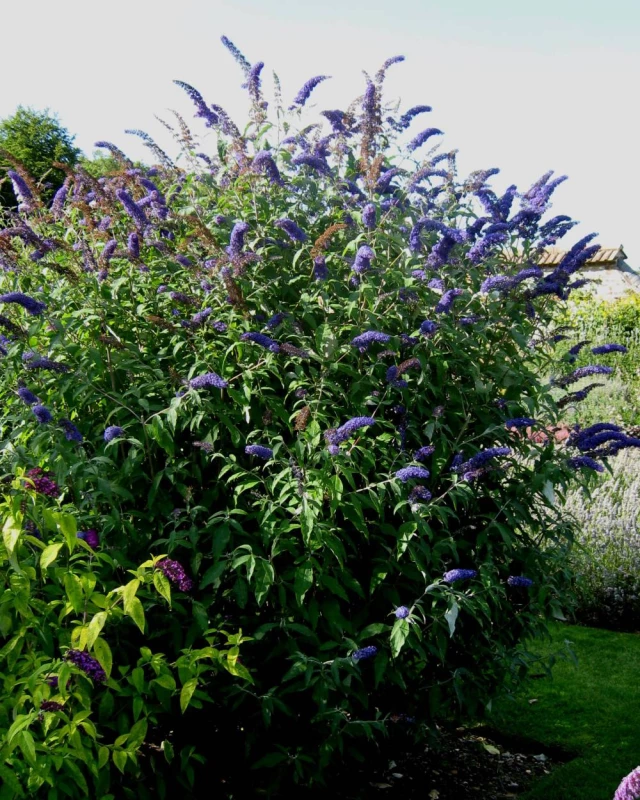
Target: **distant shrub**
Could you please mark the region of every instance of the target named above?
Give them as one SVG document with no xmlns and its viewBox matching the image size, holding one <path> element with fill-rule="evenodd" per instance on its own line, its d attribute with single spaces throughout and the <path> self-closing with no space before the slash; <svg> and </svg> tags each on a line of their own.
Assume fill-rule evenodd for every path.
<svg viewBox="0 0 640 800">
<path fill-rule="evenodd" d="M 556 360 L 552 309 L 573 290 L 572 276 L 593 251 L 590 236 L 579 241 L 550 276 L 536 266 L 538 251 L 570 228 L 564 215 L 542 222 L 558 180 L 547 173 L 526 192 L 497 195 L 488 184 L 493 168 L 458 179 L 455 153 L 421 150 L 441 133 L 433 127 L 402 137 L 424 106 L 397 115 L 381 98 L 386 64 L 347 111 L 327 110 L 309 126 L 303 107 L 322 76 L 305 83 L 287 115 L 277 97 L 274 122 L 267 121 L 259 73 L 227 42 L 243 67 L 252 117 L 244 135 L 221 107 L 207 105 L 196 89 L 182 83 L 218 145 L 203 155 L 185 124 L 178 131 L 188 169 L 180 169 L 141 131 L 159 166 L 139 169 L 113 144 L 101 144 L 120 164 L 119 172 L 97 178 L 78 166 L 48 208 L 32 183 L 14 178 L 22 208 L 0 231 L 1 412 L 4 530 L 0 564 L 3 691 L 0 701 L 3 796 L 110 797 L 193 796 L 196 767 L 205 760 L 204 791 L 244 797 L 299 781 L 308 789 L 322 779 L 331 763 L 361 758 L 365 743 L 403 719 L 419 737 L 440 719 L 479 713 L 495 694 L 527 672 L 526 639 L 541 633 L 567 602 L 572 525 L 559 501 L 577 473 L 602 468 L 601 460 L 638 442 L 610 426 L 577 432 L 561 446 L 548 434 L 580 375 L 607 373 L 597 359 L 580 371 Z M 552 370 L 560 398 L 540 376 Z"/>
<path fill-rule="evenodd" d="M 640 457 L 636 451 L 629 451 L 617 459 L 612 466 L 613 475 L 586 494 L 585 489 L 571 489 L 567 495 L 566 510 L 575 516 L 579 524 L 576 545 L 571 558 L 575 574 L 576 609 L 575 614 L 578 621 L 616 630 L 640 631 Z"/>
</svg>

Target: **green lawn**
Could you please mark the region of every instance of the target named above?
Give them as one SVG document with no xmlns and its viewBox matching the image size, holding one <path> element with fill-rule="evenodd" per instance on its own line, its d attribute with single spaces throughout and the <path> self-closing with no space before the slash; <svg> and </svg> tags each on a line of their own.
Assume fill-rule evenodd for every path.
<svg viewBox="0 0 640 800">
<path fill-rule="evenodd" d="M 558 746 L 577 755 L 570 762 L 556 768 L 523 796 L 521 800 L 611 800 L 620 780 L 640 763 L 640 635 L 615 633 L 603 630 L 571 626 L 557 626 L 553 631 L 555 645 L 569 639 L 579 662 L 578 666 L 564 660 L 554 668 L 552 679 L 542 678 L 534 681 L 517 702 L 503 701 L 494 709 L 490 725 L 504 734 L 528 737 L 548 746 Z M 527 702 L 533 698 L 538 698 L 534 705 Z"/>
</svg>

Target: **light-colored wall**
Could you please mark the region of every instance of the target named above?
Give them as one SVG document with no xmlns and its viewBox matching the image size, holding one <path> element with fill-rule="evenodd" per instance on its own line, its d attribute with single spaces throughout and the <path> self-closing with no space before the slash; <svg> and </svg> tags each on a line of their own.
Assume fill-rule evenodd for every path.
<svg viewBox="0 0 640 800">
<path fill-rule="evenodd" d="M 593 283 L 586 285 L 583 290 L 592 292 L 597 299 L 610 300 L 616 300 L 630 292 L 640 293 L 640 276 L 622 262 L 619 268 L 589 268 L 581 270 L 576 277 L 593 279 Z"/>
</svg>

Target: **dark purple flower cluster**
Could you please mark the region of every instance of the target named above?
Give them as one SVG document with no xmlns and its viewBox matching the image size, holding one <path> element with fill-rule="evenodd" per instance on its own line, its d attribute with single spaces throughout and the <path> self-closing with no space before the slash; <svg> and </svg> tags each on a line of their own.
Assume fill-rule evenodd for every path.
<svg viewBox="0 0 640 800">
<path fill-rule="evenodd" d="M 537 424 L 536 420 L 532 418 L 520 417 L 515 417 L 517 418 L 512 418 L 505 421 L 505 427 L 509 429 L 514 428 L 530 427 Z"/>
<path fill-rule="evenodd" d="M 214 321 L 211 325 L 217 332 L 222 333 L 226 332 L 228 328 L 227 324 L 221 321 Z"/>
<path fill-rule="evenodd" d="M 431 445 L 430 445 L 419 448 L 414 454 L 414 460 L 421 462 L 425 460 L 432 455 L 435 451 L 435 446 Z"/>
<path fill-rule="evenodd" d="M 53 418 L 49 410 L 45 406 L 40 404 L 32 405 L 32 410 L 35 416 L 39 423 L 44 424 L 51 422 Z"/>
<path fill-rule="evenodd" d="M 219 123 L 219 116 L 209 108 L 201 95 L 195 88 L 188 84 L 178 80 L 172 81 L 185 91 L 196 106 L 197 110 L 196 117 L 202 117 L 209 128 Z"/>
<path fill-rule="evenodd" d="M 295 156 L 292 160 L 292 164 L 295 166 L 307 166 L 323 174 L 331 174 L 331 169 L 325 159 L 317 155 L 305 152 Z"/>
<path fill-rule="evenodd" d="M 584 456 L 579 456 L 568 459 L 567 464 L 573 469 L 590 469 L 600 473 L 604 472 L 604 466 L 591 457 L 582 455 Z"/>
<path fill-rule="evenodd" d="M 402 468 L 395 473 L 395 477 L 404 482 L 411 480 L 426 479 L 430 477 L 430 472 L 423 467 L 413 466 Z"/>
<path fill-rule="evenodd" d="M 357 251 L 353 267 L 353 271 L 359 274 L 364 273 L 371 269 L 371 260 L 376 257 L 373 249 L 367 245 L 363 245 Z"/>
<path fill-rule="evenodd" d="M 264 460 L 270 460 L 273 456 L 273 450 L 267 447 L 259 445 L 247 445 L 245 448 L 245 452 L 246 454 L 255 456 Z"/>
<path fill-rule="evenodd" d="M 456 469 L 457 472 L 464 472 L 475 471 L 484 466 L 495 458 L 506 456 L 511 454 L 511 448 L 507 447 L 492 447 L 481 451 L 467 461 L 459 465 Z"/>
<path fill-rule="evenodd" d="M 39 402 L 38 398 L 26 387 L 18 387 L 17 393 L 20 399 L 26 404 L 31 406 Z"/>
<path fill-rule="evenodd" d="M 60 489 L 52 478 L 52 473 L 46 472 L 41 467 L 34 467 L 25 474 L 30 480 L 33 485 L 34 490 L 39 494 L 51 497 L 57 497 L 60 493 Z"/>
<path fill-rule="evenodd" d="M 325 436 L 330 446 L 336 447 L 347 440 L 360 428 L 370 426 L 375 424 L 375 419 L 372 417 L 356 417 L 349 420 L 341 426 L 325 433 Z"/>
<path fill-rule="evenodd" d="M 124 431 L 122 427 L 116 426 L 108 426 L 105 430 L 103 436 L 105 442 L 108 443 L 117 438 L 123 435 Z"/>
<path fill-rule="evenodd" d="M 235 224 L 231 232 L 229 245 L 226 249 L 227 254 L 232 257 L 238 256 L 241 252 L 244 245 L 244 237 L 249 229 L 249 225 L 245 222 L 241 221 Z"/>
<path fill-rule="evenodd" d="M 85 531 L 79 531 L 77 534 L 77 538 L 84 540 L 93 550 L 97 549 L 100 543 L 100 538 L 97 530 L 93 529 L 89 529 Z"/>
<path fill-rule="evenodd" d="M 301 242 L 306 241 L 307 237 L 306 233 L 292 220 L 288 218 L 280 218 L 274 222 L 274 226 L 284 230 L 293 241 Z"/>
<path fill-rule="evenodd" d="M 524 576 L 509 576 L 507 580 L 508 585 L 515 587 L 520 587 L 527 588 L 533 585 L 533 580 Z"/>
<path fill-rule="evenodd" d="M 189 384 L 192 388 L 197 389 L 212 387 L 220 389 L 224 389 L 228 387 L 228 383 L 214 372 L 209 372 L 190 379 Z"/>
<path fill-rule="evenodd" d="M 86 652 L 72 649 L 67 651 L 66 658 L 85 673 L 90 678 L 98 682 L 105 682 L 107 678 L 105 671 L 97 660 Z"/>
<path fill-rule="evenodd" d="M 438 329 L 438 324 L 429 320 L 426 320 L 421 323 L 420 327 L 420 331 L 423 335 L 427 336 L 431 336 L 435 334 Z"/>
<path fill-rule="evenodd" d="M 64 710 L 64 706 L 58 702 L 54 701 L 46 700 L 41 702 L 39 709 L 41 713 L 44 712 L 56 712 Z"/>
<path fill-rule="evenodd" d="M 240 338 L 243 341 L 251 341 L 275 353 L 280 352 L 280 345 L 268 336 L 264 334 L 256 332 L 247 332 L 242 334 Z"/>
<path fill-rule="evenodd" d="M 252 171 L 265 174 L 270 181 L 284 187 L 284 183 L 273 157 L 269 151 L 264 150 L 257 153 L 252 162 Z"/>
<path fill-rule="evenodd" d="M 353 660 L 357 662 L 361 660 L 365 660 L 370 658 L 376 655 L 378 651 L 378 647 L 372 645 L 356 650 L 352 656 Z"/>
<path fill-rule="evenodd" d="M 437 314 L 448 313 L 451 311 L 454 300 L 463 293 L 461 289 L 448 289 L 442 296 L 434 310 Z"/>
<path fill-rule="evenodd" d="M 429 502 L 432 498 L 431 492 L 424 486 L 418 485 L 411 490 L 409 494 L 408 499 L 411 504 L 417 504 Z"/>
<path fill-rule="evenodd" d="M 637 800 L 640 795 L 640 765 L 627 775 L 620 783 L 615 793 L 613 800 Z"/>
<path fill-rule="evenodd" d="M 311 78 L 304 84 L 294 98 L 292 104 L 289 108 L 289 110 L 293 110 L 296 106 L 300 107 L 304 106 L 310 95 L 317 85 L 330 77 L 331 76 L 320 75 Z"/>
<path fill-rule="evenodd" d="M 327 280 L 329 275 L 328 268 L 326 264 L 326 260 L 324 256 L 319 256 L 314 259 L 314 268 L 313 273 L 315 281 L 322 281 Z"/>
<path fill-rule="evenodd" d="M 369 203 L 364 206 L 362 213 L 362 220 L 365 227 L 369 230 L 374 230 L 376 226 L 377 221 L 376 217 L 377 213 L 375 204 Z"/>
<path fill-rule="evenodd" d="M 396 608 L 394 613 L 397 619 L 406 619 L 410 614 L 410 609 L 405 606 L 400 606 Z"/>
<path fill-rule="evenodd" d="M 613 343 L 611 344 L 606 344 L 594 347 L 590 351 L 595 355 L 599 355 L 606 354 L 614 352 L 627 353 L 628 351 L 626 347 L 622 345 Z"/>
<path fill-rule="evenodd" d="M 193 586 L 193 581 L 187 576 L 183 567 L 180 563 L 174 560 L 166 558 L 160 561 L 156 565 L 172 583 L 178 586 L 180 591 L 187 592 L 191 590 Z"/>
<path fill-rule="evenodd" d="M 23 307 L 31 316 L 40 316 L 46 308 L 47 305 L 21 292 L 12 292 L 0 296 L 0 302 L 5 303 L 14 303 Z"/>
<path fill-rule="evenodd" d="M 463 580 L 471 579 L 476 577 L 478 573 L 477 570 L 467 569 L 454 569 L 446 572 L 443 576 L 444 582 L 451 584 Z"/>
<path fill-rule="evenodd" d="M 391 335 L 376 331 L 367 331 L 355 337 L 351 341 L 351 345 L 359 348 L 363 352 L 368 349 L 371 344 L 376 343 L 386 344 L 391 339 Z"/>
<path fill-rule="evenodd" d="M 38 355 L 32 352 L 27 352 L 22 354 L 22 358 L 25 368 L 29 370 L 42 370 L 60 373 L 64 373 L 68 372 L 70 368 L 66 365 Z"/>
<path fill-rule="evenodd" d="M 416 136 L 409 142 L 408 147 L 409 151 L 414 151 L 424 144 L 428 139 L 435 135 L 442 135 L 442 131 L 436 128 L 429 128 L 424 130 Z"/>
<path fill-rule="evenodd" d="M 136 226 L 140 230 L 144 230 L 149 223 L 147 218 L 143 210 L 124 189 L 118 189 L 116 192 L 116 196 L 123 206 L 128 215 L 132 218 Z"/>
<path fill-rule="evenodd" d="M 611 367 L 600 365 L 588 365 L 579 368 L 567 375 L 555 380 L 555 384 L 562 387 L 572 384 L 585 377 L 597 374 L 607 375 L 613 373 L 613 368 Z"/>
</svg>

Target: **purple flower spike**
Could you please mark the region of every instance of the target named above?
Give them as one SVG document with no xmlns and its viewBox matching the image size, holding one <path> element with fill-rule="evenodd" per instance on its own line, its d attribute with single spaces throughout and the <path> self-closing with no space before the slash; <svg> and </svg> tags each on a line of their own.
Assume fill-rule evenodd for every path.
<svg viewBox="0 0 640 800">
<path fill-rule="evenodd" d="M 38 301 L 31 297 L 20 292 L 12 292 L 0 296 L 0 303 L 14 303 L 22 306 L 31 316 L 38 316 L 42 314 L 46 307 L 44 303 Z"/>
<path fill-rule="evenodd" d="M 444 582 L 452 584 L 458 581 L 471 579 L 476 577 L 478 573 L 476 570 L 460 569 L 454 569 L 444 573 L 443 578 Z"/>
<path fill-rule="evenodd" d="M 123 206 L 128 215 L 132 218 L 136 226 L 142 231 L 148 224 L 148 221 L 144 212 L 132 198 L 124 189 L 118 189 L 116 192 L 116 196 Z"/>
<path fill-rule="evenodd" d="M 280 345 L 268 336 L 264 334 L 255 332 L 248 332 L 241 335 L 240 339 L 243 341 L 251 341 L 275 353 L 280 352 Z"/>
<path fill-rule="evenodd" d="M 192 388 L 197 389 L 212 387 L 222 389 L 228 388 L 228 383 L 214 372 L 210 372 L 198 376 L 190 380 L 189 384 Z"/>
<path fill-rule="evenodd" d="M 362 214 L 362 218 L 364 226 L 369 230 L 375 229 L 376 225 L 376 208 L 374 204 L 370 203 L 363 208 Z"/>
<path fill-rule="evenodd" d="M 533 580 L 523 576 L 509 576 L 507 580 L 508 585 L 515 587 L 520 587 L 527 588 L 533 585 Z"/>
<path fill-rule="evenodd" d="M 316 281 L 322 281 L 327 280 L 329 276 L 328 269 L 326 265 L 326 260 L 324 256 L 319 256 L 314 259 L 314 270 L 313 274 Z"/>
<path fill-rule="evenodd" d="M 84 651 L 74 650 L 69 650 L 66 655 L 66 658 L 85 673 L 89 677 L 98 682 L 102 683 L 107 680 L 107 676 L 99 662 L 93 657 Z"/>
<path fill-rule="evenodd" d="M 230 235 L 230 243 L 226 250 L 228 254 L 232 257 L 239 255 L 244 245 L 244 237 L 250 226 L 245 222 L 242 221 L 235 224 Z"/>
<path fill-rule="evenodd" d="M 362 245 L 358 250 L 355 259 L 353 267 L 354 272 L 361 274 L 367 271 L 371 268 L 371 260 L 375 257 L 375 253 L 372 248 L 366 245 Z"/>
<path fill-rule="evenodd" d="M 397 619 L 406 619 L 410 614 L 410 609 L 405 606 L 400 606 L 394 610 L 395 615 Z"/>
<path fill-rule="evenodd" d="M 413 488 L 409 494 L 408 501 L 413 505 L 429 502 L 432 498 L 431 492 L 424 486 L 418 485 Z"/>
<path fill-rule="evenodd" d="M 186 574 L 184 569 L 180 563 L 174 560 L 166 558 L 160 561 L 156 565 L 172 583 L 176 584 L 181 591 L 188 592 L 193 586 L 193 582 Z"/>
<path fill-rule="evenodd" d="M 77 537 L 85 541 L 91 548 L 95 550 L 99 546 L 100 538 L 98 532 L 94 529 L 90 529 L 86 531 L 81 531 L 77 533 Z"/>
<path fill-rule="evenodd" d="M 626 347 L 622 345 L 618 344 L 607 344 L 598 346 L 591 349 L 591 352 L 596 355 L 607 354 L 613 352 L 627 353 L 628 351 Z"/>
<path fill-rule="evenodd" d="M 329 76 L 320 75 L 309 79 L 301 88 L 295 97 L 292 104 L 289 108 L 289 110 L 293 110 L 296 106 L 300 107 L 304 106 L 310 95 L 317 85 L 331 77 Z"/>
<path fill-rule="evenodd" d="M 453 301 L 462 293 L 462 289 L 448 289 L 442 296 L 435 308 L 435 313 L 441 314 L 442 313 L 449 313 L 452 307 Z"/>
<path fill-rule="evenodd" d="M 335 430 L 331 432 L 327 432 L 325 436 L 331 445 L 339 445 L 351 437 L 359 428 L 370 426 L 375 424 L 375 419 L 372 417 L 356 417 L 351 419 Z"/>
<path fill-rule="evenodd" d="M 589 469 L 600 473 L 604 472 L 604 466 L 591 457 L 585 456 L 579 456 L 568 459 L 567 464 L 573 469 Z"/>
<path fill-rule="evenodd" d="M 265 150 L 257 153 L 252 162 L 252 170 L 258 173 L 262 173 L 273 183 L 284 186 L 284 182 L 281 176 L 277 166 L 270 152 Z"/>
<path fill-rule="evenodd" d="M 505 421 L 505 425 L 508 429 L 512 428 L 516 428 L 529 427 L 537 424 L 536 420 L 532 418 L 517 418 L 512 418 Z"/>
<path fill-rule="evenodd" d="M 32 407 L 32 410 L 37 419 L 39 423 L 43 424 L 48 423 L 52 421 L 52 416 L 49 410 L 45 406 L 37 404 Z"/>
<path fill-rule="evenodd" d="M 292 220 L 287 218 L 282 218 L 275 221 L 274 225 L 279 228 L 285 231 L 290 238 L 294 241 L 301 242 L 305 241 L 307 237 L 306 233 Z"/>
<path fill-rule="evenodd" d="M 110 426 L 105 429 L 103 436 L 105 442 L 108 443 L 117 438 L 123 435 L 124 431 L 122 427 L 116 426 Z"/>
<path fill-rule="evenodd" d="M 404 482 L 415 479 L 426 479 L 430 477 L 430 473 L 426 468 L 414 466 L 409 466 L 399 470 L 395 473 L 395 477 Z"/>
<path fill-rule="evenodd" d="M 423 462 L 427 458 L 431 456 L 435 451 L 435 446 L 429 445 L 421 448 L 414 453 L 414 460 Z"/>
<path fill-rule="evenodd" d="M 247 445 L 245 448 L 245 453 L 249 455 L 253 455 L 266 461 L 273 458 L 273 450 L 267 447 L 259 445 Z"/>
<path fill-rule="evenodd" d="M 376 331 L 367 331 L 355 337 L 351 341 L 351 345 L 357 347 L 362 351 L 366 350 L 369 346 L 375 342 L 383 344 L 388 342 L 391 338 L 391 335 Z"/>
<path fill-rule="evenodd" d="M 413 152 L 421 146 L 431 137 L 435 135 L 442 135 L 442 131 L 436 128 L 428 128 L 420 133 L 413 139 L 412 139 L 408 145 L 408 149 Z"/>
<path fill-rule="evenodd" d="M 17 389 L 17 393 L 21 400 L 26 404 L 30 406 L 39 403 L 38 399 L 27 387 L 21 387 Z"/>
<path fill-rule="evenodd" d="M 357 662 L 361 660 L 365 660 L 370 658 L 376 655 L 378 651 L 378 647 L 372 645 L 356 650 L 352 656 L 353 660 Z"/>
<path fill-rule="evenodd" d="M 637 800 L 640 795 L 640 767 L 637 767 L 622 780 L 615 793 L 613 800 Z"/>
<path fill-rule="evenodd" d="M 423 335 L 428 336 L 435 334 L 438 328 L 437 324 L 429 320 L 425 320 L 420 327 L 420 331 Z"/>
</svg>

